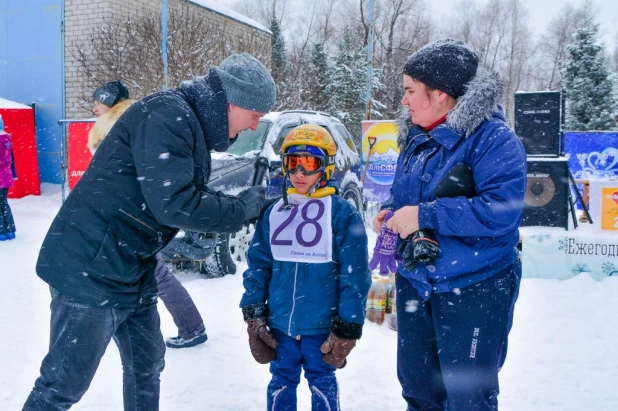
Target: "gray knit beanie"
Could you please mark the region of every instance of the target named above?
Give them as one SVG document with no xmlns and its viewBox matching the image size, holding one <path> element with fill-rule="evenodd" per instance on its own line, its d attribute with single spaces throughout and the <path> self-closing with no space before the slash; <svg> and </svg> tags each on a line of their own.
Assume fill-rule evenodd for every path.
<svg viewBox="0 0 618 411">
<path fill-rule="evenodd" d="M 218 67 L 213 67 L 221 82 L 227 98 L 227 102 L 242 108 L 262 113 L 267 113 L 271 111 L 275 104 L 276 97 L 275 84 L 267 68 L 254 57 L 246 53 L 234 54 L 225 59 Z"/>
<path fill-rule="evenodd" d="M 403 73 L 423 83 L 432 88 L 440 90 L 455 98 L 461 97 L 465 92 L 465 86 L 476 75 L 479 59 L 478 55 L 472 48 L 462 41 L 446 38 L 425 45 L 408 58 L 404 66 Z"/>
</svg>

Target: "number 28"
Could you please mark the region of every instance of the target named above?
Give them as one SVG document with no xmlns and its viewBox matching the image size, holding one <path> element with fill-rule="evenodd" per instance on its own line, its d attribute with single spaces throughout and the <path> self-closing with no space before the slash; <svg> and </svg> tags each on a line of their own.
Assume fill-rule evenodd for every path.
<svg viewBox="0 0 618 411">
<path fill-rule="evenodd" d="M 307 202 L 301 211 L 302 222 L 298 226 L 295 233 L 296 241 L 301 245 L 305 247 L 313 247 L 321 240 L 322 234 L 322 228 L 318 222 L 323 215 L 325 210 L 324 204 L 318 200 L 314 199 Z M 273 233 L 271 244 L 275 245 L 284 246 L 293 246 L 293 240 L 289 239 L 279 238 L 282 232 L 294 219 L 298 212 L 299 207 L 293 207 L 289 216 L 283 222 Z M 303 236 L 303 229 L 309 225 L 315 226 L 315 234 L 313 239 L 309 240 L 305 240 Z M 315 203 L 318 206 L 316 216 L 312 217 L 308 216 L 308 208 Z M 278 211 L 276 212 L 281 212 L 283 209 L 283 205 Z"/>
</svg>

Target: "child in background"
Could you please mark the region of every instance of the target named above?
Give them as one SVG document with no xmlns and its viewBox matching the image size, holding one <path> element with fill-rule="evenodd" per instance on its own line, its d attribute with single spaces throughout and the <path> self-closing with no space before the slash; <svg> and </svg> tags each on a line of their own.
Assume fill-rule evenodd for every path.
<svg viewBox="0 0 618 411">
<path fill-rule="evenodd" d="M 245 291 L 240 304 L 248 329 L 250 350 L 256 361 L 263 364 L 271 362 L 270 369 L 272 376 L 267 392 L 268 410 L 295 410 L 297 403 L 296 389 L 303 369 L 311 392 L 313 409 L 339 410 L 339 394 L 335 370 L 346 365 L 346 358 L 361 336 L 367 295 L 371 281 L 368 265 L 367 237 L 361 216 L 348 202 L 337 195 L 338 187 L 332 179 L 335 167 L 336 144 L 327 129 L 314 125 L 300 125 L 289 132 L 282 145 L 282 164 L 284 173 L 283 198 L 269 208 L 258 223 L 247 257 L 248 268 L 243 275 Z M 287 188 L 288 180 L 293 187 Z"/>
<path fill-rule="evenodd" d="M 4 123 L 0 115 L 0 241 L 10 240 L 15 238 L 15 232 L 16 230 L 11 210 L 8 201 L 8 190 L 13 185 L 16 175 L 13 158 L 12 144 L 10 135 L 4 131 Z"/>
</svg>

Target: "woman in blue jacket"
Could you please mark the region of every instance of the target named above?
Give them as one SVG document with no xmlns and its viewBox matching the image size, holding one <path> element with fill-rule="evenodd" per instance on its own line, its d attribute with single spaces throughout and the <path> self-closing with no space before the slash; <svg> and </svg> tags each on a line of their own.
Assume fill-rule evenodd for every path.
<svg viewBox="0 0 618 411">
<path fill-rule="evenodd" d="M 311 390 L 313 409 L 339 410 L 339 393 L 334 371 L 344 366 L 348 355 L 361 335 L 367 295 L 371 281 L 368 267 L 367 238 L 361 216 L 347 201 L 338 196 L 336 184 L 331 180 L 335 166 L 336 144 L 327 129 L 312 125 L 301 125 L 289 132 L 282 145 L 282 162 L 286 177 L 293 187 L 286 189 L 284 184 L 284 198 L 273 205 L 259 221 L 247 257 L 248 268 L 243 275 L 245 291 L 240 304 L 248 329 L 250 349 L 256 361 L 263 364 L 270 363 L 272 379 L 268 387 L 268 410 L 295 410 L 297 402 L 296 391 L 303 368 Z"/>
<path fill-rule="evenodd" d="M 505 360 L 508 334 L 510 330 L 521 277 L 521 268 L 517 248 L 526 182 L 526 156 L 522 143 L 506 123 L 499 103 L 502 96 L 502 86 L 497 74 L 487 72 L 478 67 L 478 54 L 459 40 L 443 39 L 425 46 L 408 58 L 403 71 L 405 120 L 400 129 L 400 155 L 390 198 L 373 222 L 375 231 L 384 223 L 402 239 L 415 239 L 420 245 L 427 236 L 431 244 L 440 246 L 436 258 L 420 258 L 413 240 L 401 241 L 399 251 L 402 258 L 396 278 L 398 322 L 398 375 L 409 410 L 497 410 L 498 372 Z M 384 221 L 389 210 L 394 211 L 392 217 Z M 464 186 L 466 180 L 472 182 L 466 191 Z"/>
</svg>

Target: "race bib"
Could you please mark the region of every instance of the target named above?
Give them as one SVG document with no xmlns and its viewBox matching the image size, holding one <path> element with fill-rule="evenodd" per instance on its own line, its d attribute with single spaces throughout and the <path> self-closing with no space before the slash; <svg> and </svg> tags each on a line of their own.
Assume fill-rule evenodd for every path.
<svg viewBox="0 0 618 411">
<path fill-rule="evenodd" d="M 289 195 L 289 202 L 292 208 L 286 209 L 282 199 L 275 205 L 270 215 L 270 242 L 272 255 L 275 260 L 314 263 L 326 263 L 332 261 L 332 253 L 331 196 L 320 198 L 309 198 L 305 196 Z"/>
</svg>

